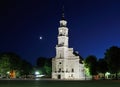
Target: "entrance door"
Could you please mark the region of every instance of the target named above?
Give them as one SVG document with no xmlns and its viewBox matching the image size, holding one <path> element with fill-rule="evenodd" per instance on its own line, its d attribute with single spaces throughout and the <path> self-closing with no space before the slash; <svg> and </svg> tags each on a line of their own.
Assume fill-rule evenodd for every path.
<svg viewBox="0 0 120 87">
<path fill-rule="evenodd" d="M 61 75 L 58 75 L 58 79 L 61 79 Z"/>
</svg>

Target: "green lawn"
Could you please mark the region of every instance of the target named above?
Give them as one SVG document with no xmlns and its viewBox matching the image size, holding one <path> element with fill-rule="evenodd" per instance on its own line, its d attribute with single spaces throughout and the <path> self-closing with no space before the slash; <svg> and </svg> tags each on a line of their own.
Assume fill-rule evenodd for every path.
<svg viewBox="0 0 120 87">
<path fill-rule="evenodd" d="M 0 80 L 0 87 L 120 87 L 120 80 L 106 80 L 92 81 L 62 81 L 48 80 Z"/>
</svg>

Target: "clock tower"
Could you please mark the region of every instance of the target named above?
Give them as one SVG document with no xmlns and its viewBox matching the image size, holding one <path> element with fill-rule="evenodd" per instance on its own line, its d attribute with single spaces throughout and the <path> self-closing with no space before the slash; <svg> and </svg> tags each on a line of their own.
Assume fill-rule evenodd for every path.
<svg viewBox="0 0 120 87">
<path fill-rule="evenodd" d="M 74 52 L 73 48 L 69 48 L 68 40 L 69 40 L 68 34 L 67 21 L 66 22 L 64 15 L 64 11 L 62 14 L 62 19 L 60 21 L 60 25 L 58 29 L 58 42 L 56 46 L 56 54 L 55 58 L 52 58 L 52 79 L 73 79 L 71 80 L 76 79 L 81 79 L 83 80 L 85 75 L 84 74 L 84 65 L 79 62 L 80 61 L 80 57 L 79 56 L 74 54 Z"/>
<path fill-rule="evenodd" d="M 68 33 L 67 22 L 64 17 L 64 12 L 62 15 L 62 19 L 60 21 L 60 27 L 58 29 L 59 32 L 58 37 L 58 46 L 61 46 L 68 47 Z"/>
<path fill-rule="evenodd" d="M 68 39 L 68 33 L 67 22 L 64 17 L 64 13 L 63 12 L 62 19 L 60 21 L 60 27 L 58 29 L 58 44 L 56 46 L 56 57 L 60 58 L 58 57 L 66 58 L 67 57 L 67 53 L 66 55 L 68 48 L 68 41 L 69 37 Z"/>
</svg>

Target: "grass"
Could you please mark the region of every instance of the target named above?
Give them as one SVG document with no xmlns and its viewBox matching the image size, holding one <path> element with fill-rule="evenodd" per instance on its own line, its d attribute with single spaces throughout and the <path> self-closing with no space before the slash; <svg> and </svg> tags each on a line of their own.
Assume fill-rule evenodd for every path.
<svg viewBox="0 0 120 87">
<path fill-rule="evenodd" d="M 0 87 L 120 87 L 120 80 L 105 80 L 91 81 L 70 81 L 56 80 L 0 80 Z"/>
</svg>

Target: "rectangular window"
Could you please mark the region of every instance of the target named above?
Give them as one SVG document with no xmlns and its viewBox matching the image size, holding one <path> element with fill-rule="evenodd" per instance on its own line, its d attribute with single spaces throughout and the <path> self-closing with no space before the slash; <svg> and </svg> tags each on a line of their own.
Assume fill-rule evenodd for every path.
<svg viewBox="0 0 120 87">
<path fill-rule="evenodd" d="M 72 72 L 74 72 L 74 69 L 72 67 Z"/>
</svg>

